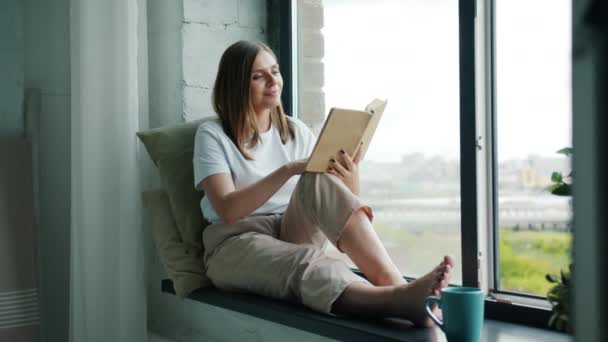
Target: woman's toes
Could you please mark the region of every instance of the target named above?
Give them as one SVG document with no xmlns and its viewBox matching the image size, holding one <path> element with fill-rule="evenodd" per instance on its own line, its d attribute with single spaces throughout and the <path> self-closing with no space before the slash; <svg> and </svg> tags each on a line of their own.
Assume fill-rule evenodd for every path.
<svg viewBox="0 0 608 342">
<path fill-rule="evenodd" d="M 451 271 L 452 271 L 451 267 L 448 267 L 448 268 L 444 274 L 444 278 L 449 279 L 451 279 L 452 274 Z"/>
<path fill-rule="evenodd" d="M 431 287 L 431 292 L 435 293 L 437 291 L 439 293 L 441 289 L 441 281 L 437 281 L 433 283 Z"/>
<path fill-rule="evenodd" d="M 435 292 L 440 293 L 442 289 L 443 289 L 449 286 L 450 277 L 444 276 L 440 278 L 435 279 L 437 280 L 432 285 L 433 292 Z"/>
<path fill-rule="evenodd" d="M 451 265 L 449 266 L 453 267 L 455 263 L 454 258 L 450 255 L 445 255 L 444 258 L 443 263 L 446 264 Z"/>
<path fill-rule="evenodd" d="M 438 276 L 444 274 L 447 270 L 446 266 L 441 266 L 436 269 L 434 273 Z"/>
</svg>

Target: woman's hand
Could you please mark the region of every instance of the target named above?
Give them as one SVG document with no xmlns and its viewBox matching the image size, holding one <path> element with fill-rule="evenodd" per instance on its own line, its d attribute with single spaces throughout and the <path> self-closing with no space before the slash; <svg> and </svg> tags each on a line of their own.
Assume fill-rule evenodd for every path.
<svg viewBox="0 0 608 342">
<path fill-rule="evenodd" d="M 305 169 L 308 162 L 308 158 L 304 158 L 306 159 L 302 159 L 290 162 L 285 165 L 291 175 L 299 175 L 305 172 Z"/>
<path fill-rule="evenodd" d="M 342 157 L 342 162 L 335 160 L 331 159 L 331 165 L 327 172 L 336 176 L 341 179 L 346 186 L 356 195 L 359 195 L 359 164 L 360 160 L 361 144 L 355 153 L 354 158 L 351 158 L 348 153 L 343 150 L 340 150 L 340 154 Z"/>
</svg>

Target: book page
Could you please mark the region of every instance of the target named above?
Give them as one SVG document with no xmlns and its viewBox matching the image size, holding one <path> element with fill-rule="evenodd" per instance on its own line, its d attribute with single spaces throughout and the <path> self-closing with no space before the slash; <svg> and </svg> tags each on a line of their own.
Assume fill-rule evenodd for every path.
<svg viewBox="0 0 608 342">
<path fill-rule="evenodd" d="M 361 139 L 362 146 L 361 155 L 360 159 L 363 160 L 366 152 L 371 143 L 371 141 L 376 129 L 381 118 L 387 103 L 387 101 L 383 101 L 376 99 L 366 106 L 366 111 L 372 114 L 372 117 Z"/>
<path fill-rule="evenodd" d="M 372 116 L 369 112 L 336 108 L 333 108 L 327 118 L 308 163 L 306 169 L 307 172 L 326 172 L 330 165 L 331 158 L 342 161 L 339 150 L 344 149 L 348 154 L 352 156 L 357 148 Z"/>
</svg>

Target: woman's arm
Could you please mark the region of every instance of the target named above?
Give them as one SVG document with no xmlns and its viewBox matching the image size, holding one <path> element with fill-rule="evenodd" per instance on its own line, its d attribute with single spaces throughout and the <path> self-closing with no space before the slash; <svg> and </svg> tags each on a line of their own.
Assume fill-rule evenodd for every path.
<svg viewBox="0 0 608 342">
<path fill-rule="evenodd" d="M 251 213 L 260 207 L 278 191 L 292 176 L 303 173 L 307 160 L 305 159 L 288 163 L 256 182 L 240 190 L 236 191 L 232 178 L 227 174 L 214 174 L 204 179 L 201 183 L 203 189 L 211 204 L 221 218 L 223 222 L 230 224 Z"/>
</svg>

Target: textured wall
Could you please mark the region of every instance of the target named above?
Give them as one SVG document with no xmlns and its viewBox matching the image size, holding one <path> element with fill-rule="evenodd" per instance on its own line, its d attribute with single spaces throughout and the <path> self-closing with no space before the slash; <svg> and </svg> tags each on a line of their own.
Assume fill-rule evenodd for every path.
<svg viewBox="0 0 608 342">
<path fill-rule="evenodd" d="M 266 41 L 266 2 L 262 0 L 184 0 L 183 4 L 184 18 L 182 29 L 182 35 L 183 55 L 182 59 L 183 71 L 182 77 L 183 95 L 183 119 L 188 121 L 207 116 L 214 115 L 211 105 L 210 97 L 220 57 L 223 51 L 231 44 L 242 39 Z"/>
<path fill-rule="evenodd" d="M 266 0 L 147 0 L 150 119 L 150 127 L 157 127 L 214 115 L 211 104 L 211 93 L 221 53 L 231 44 L 242 39 L 266 41 Z M 204 341 L 206 325 L 200 322 L 194 322 L 187 318 L 199 315 L 214 315 L 206 312 L 210 307 L 198 303 L 186 305 L 189 301 L 181 301 L 174 296 L 160 293 L 160 280 L 167 277 L 158 257 L 150 234 L 147 241 L 148 253 L 148 322 L 149 330 L 169 338 L 189 341 L 196 336 Z M 231 311 L 224 310 L 224 317 L 212 322 L 230 322 Z M 233 326 L 225 324 L 215 326 L 225 332 L 231 330 Z M 193 335 L 192 331 L 200 331 Z"/>
<path fill-rule="evenodd" d="M 298 53 L 299 67 L 298 106 L 299 114 L 299 118 L 316 131 L 319 130 L 325 118 L 325 94 L 323 90 L 324 82 L 324 38 L 321 31 L 324 25 L 324 19 L 323 4 L 321 0 L 298 0 L 299 20 Z"/>
</svg>

